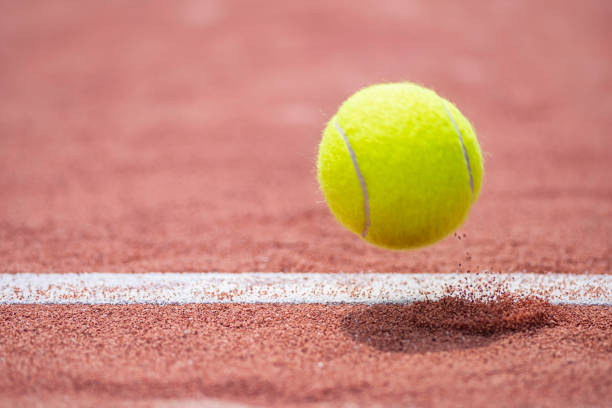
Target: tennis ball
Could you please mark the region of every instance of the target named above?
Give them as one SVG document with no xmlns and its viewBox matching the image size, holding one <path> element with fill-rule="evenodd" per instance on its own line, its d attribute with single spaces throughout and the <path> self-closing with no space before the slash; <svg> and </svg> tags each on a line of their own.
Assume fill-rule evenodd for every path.
<svg viewBox="0 0 612 408">
<path fill-rule="evenodd" d="M 454 105 L 430 90 L 412 83 L 387 83 L 368 87 L 359 91 L 347 99 L 326 126 L 319 148 L 317 164 L 317 175 L 321 190 L 332 212 L 341 224 L 372 244 L 391 249 L 418 248 L 438 241 L 451 233 L 461 225 L 479 194 L 483 175 L 483 159 L 475 133 L 469 122 Z"/>
</svg>

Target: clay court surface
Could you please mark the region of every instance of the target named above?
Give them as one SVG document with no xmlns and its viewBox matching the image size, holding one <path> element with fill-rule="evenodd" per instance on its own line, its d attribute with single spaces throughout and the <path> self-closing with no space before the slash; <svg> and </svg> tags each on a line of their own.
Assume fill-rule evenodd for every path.
<svg viewBox="0 0 612 408">
<path fill-rule="evenodd" d="M 251 407 L 612 407 L 612 303 L 610 279 L 612 258 L 612 11 L 609 1 L 395 1 L 315 2 L 186 1 L 132 2 L 108 1 L 0 2 L 0 282 L 13 282 L 15 274 L 49 274 L 250 273 L 257 272 L 358 274 L 493 274 L 511 279 L 516 274 L 552 274 L 595 282 L 572 303 L 543 297 L 517 300 L 496 285 L 497 301 L 475 300 L 466 289 L 412 302 L 357 302 L 309 301 L 244 303 L 232 291 L 213 302 L 110 302 L 111 293 L 99 304 L 69 296 L 63 305 L 43 290 L 19 303 L 5 293 L 0 300 L 0 406 Z M 343 99 L 372 82 L 416 81 L 454 102 L 473 123 L 486 157 L 482 195 L 458 233 L 433 246 L 410 252 L 388 251 L 371 246 L 341 227 L 329 212 L 315 179 L 315 160 L 320 133 Z"/>
</svg>

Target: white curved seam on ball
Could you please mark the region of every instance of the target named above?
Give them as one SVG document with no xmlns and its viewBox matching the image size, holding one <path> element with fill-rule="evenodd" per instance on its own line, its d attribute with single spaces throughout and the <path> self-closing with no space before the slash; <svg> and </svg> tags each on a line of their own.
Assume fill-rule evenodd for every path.
<svg viewBox="0 0 612 408">
<path fill-rule="evenodd" d="M 457 132 L 462 149 L 468 171 L 470 188 L 473 196 L 474 191 L 473 179 L 470 162 L 469 158 L 464 142 L 462 134 L 454 118 L 447 107 L 443 100 L 442 104 L 448 115 L 453 125 Z"/>
<path fill-rule="evenodd" d="M 349 154 L 351 158 L 358 178 L 360 183 L 363 194 L 364 200 L 365 225 L 362 237 L 366 238 L 369 228 L 370 224 L 369 203 L 369 198 L 365 181 L 359 167 L 355 153 L 344 131 L 340 126 L 336 117 L 335 121 L 335 126 L 343 138 L 347 147 Z"/>
</svg>

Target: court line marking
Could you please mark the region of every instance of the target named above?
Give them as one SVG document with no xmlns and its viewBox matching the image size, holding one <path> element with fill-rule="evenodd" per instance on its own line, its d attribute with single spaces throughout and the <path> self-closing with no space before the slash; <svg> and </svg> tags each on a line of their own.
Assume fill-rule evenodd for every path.
<svg viewBox="0 0 612 408">
<path fill-rule="evenodd" d="M 461 296 L 468 294 L 479 298 L 494 297 L 499 290 L 519 296 L 534 296 L 546 299 L 555 304 L 612 305 L 612 275 L 531 274 L 527 273 L 500 274 L 482 273 L 473 274 L 451 273 L 444 274 L 360 273 L 142 273 L 135 274 L 115 273 L 97 273 L 37 274 L 24 273 L 20 274 L 0 274 L 0 304 L 181 304 L 204 303 L 320 303 L 324 304 L 355 303 L 371 304 L 382 303 L 405 303 L 427 299 L 436 300 L 448 295 Z"/>
</svg>

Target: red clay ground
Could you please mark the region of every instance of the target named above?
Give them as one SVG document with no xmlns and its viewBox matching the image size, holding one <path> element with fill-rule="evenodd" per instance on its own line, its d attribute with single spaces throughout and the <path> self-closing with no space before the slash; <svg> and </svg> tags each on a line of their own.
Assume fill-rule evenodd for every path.
<svg viewBox="0 0 612 408">
<path fill-rule="evenodd" d="M 197 399 L 204 396 L 277 407 L 314 405 L 436 407 L 476 406 L 517 407 L 531 406 L 606 407 L 612 405 L 612 329 L 612 309 L 608 307 L 555 307 L 544 320 L 525 305 L 514 311 L 506 329 L 493 318 L 485 319 L 501 329 L 492 335 L 470 326 L 472 312 L 458 317 L 442 303 L 420 305 L 338 306 L 307 305 L 293 306 L 198 305 L 190 306 L 2 306 L 0 328 L 5 340 L 0 345 L 4 375 L 0 377 L 0 401 L 22 401 L 25 394 L 53 401 L 60 393 L 99 406 L 100 401 L 145 401 L 169 399 Z M 441 325 L 431 324 L 430 315 L 445 316 Z"/>
<path fill-rule="evenodd" d="M 234 1 L 145 2 L 131 7 L 124 2 L 0 2 L 0 272 L 165 271 L 355 271 L 440 272 L 479 270 L 609 274 L 612 262 L 612 51 L 612 8 L 608 1 L 564 1 L 366 2 L 250 3 Z M 388 351 L 354 339 L 341 323 L 347 314 L 368 312 L 360 306 L 245 307 L 198 306 L 182 307 L 1 307 L 0 403 L 34 405 L 43 401 L 109 403 L 165 398 L 212 396 L 283 406 L 322 402 L 421 406 L 478 405 L 604 406 L 612 404 L 611 312 L 609 308 L 554 308 L 554 314 L 569 312 L 551 326 L 463 339 L 462 331 L 407 326 L 407 335 L 423 340 L 415 350 Z M 460 234 L 430 248 L 412 252 L 391 252 L 371 247 L 341 228 L 329 213 L 315 184 L 314 163 L 320 132 L 341 101 L 358 88 L 375 82 L 411 80 L 432 88 L 456 103 L 474 124 L 487 157 L 484 192 Z M 399 321 L 378 315 L 381 325 Z M 188 322 L 195 326 L 193 333 L 183 334 Z M 448 348 L 432 344 L 441 336 Z"/>
<path fill-rule="evenodd" d="M 612 182 L 612 58 L 609 2 L 502 2 L 462 2 L 462 6 L 433 1 L 420 4 L 364 2 L 358 7 L 320 1 L 301 5 L 271 4 L 257 7 L 231 1 L 158 3 L 129 8 L 122 2 L 58 2 L 40 4 L 4 1 L 0 13 L 0 85 L 3 97 L 0 101 L 0 260 L 3 271 L 359 271 L 444 272 L 465 267 L 465 252 L 469 252 L 473 269 L 609 273 L 612 257 Z M 343 99 L 360 87 L 379 81 L 413 80 L 433 88 L 456 103 L 473 122 L 487 156 L 484 190 L 463 231 L 469 236 L 464 243 L 452 238 L 431 248 L 414 252 L 389 252 L 364 244 L 335 223 L 318 191 L 314 175 L 315 154 L 321 130 Z"/>
</svg>

